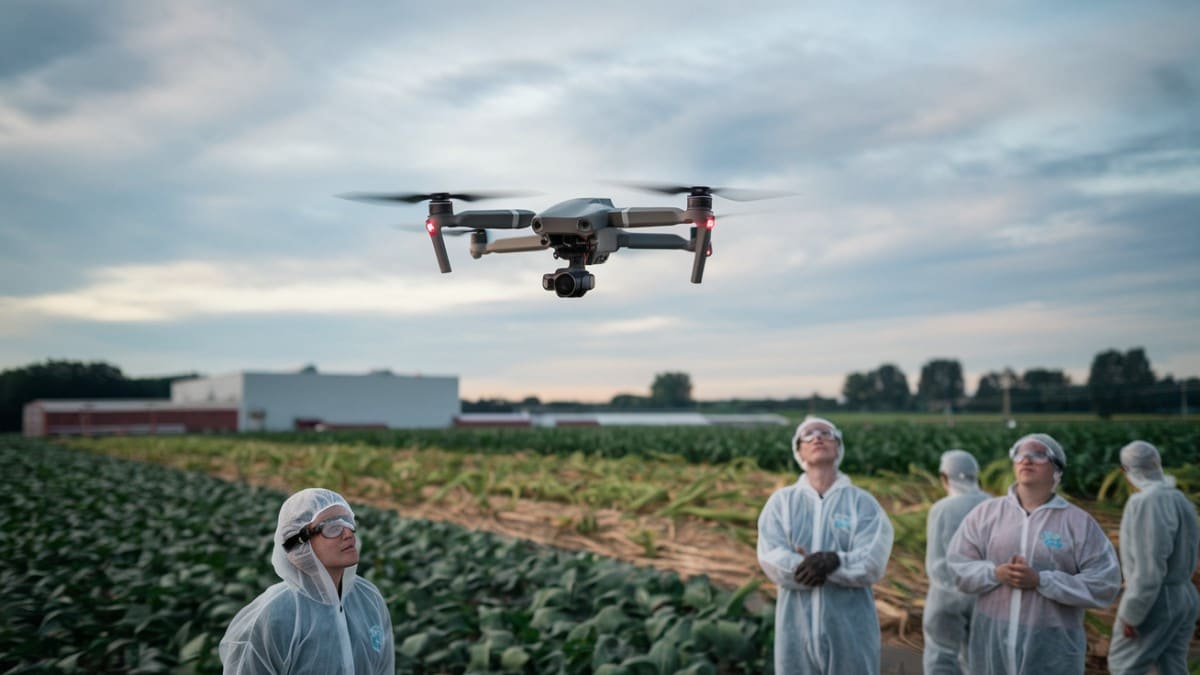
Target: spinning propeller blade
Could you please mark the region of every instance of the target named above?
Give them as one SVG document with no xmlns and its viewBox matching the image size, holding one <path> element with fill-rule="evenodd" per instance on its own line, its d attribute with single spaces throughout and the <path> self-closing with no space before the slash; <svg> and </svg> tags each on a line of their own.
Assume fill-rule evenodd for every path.
<svg viewBox="0 0 1200 675">
<path fill-rule="evenodd" d="M 466 202 L 470 202 L 490 199 L 523 197 L 532 196 L 538 193 L 515 191 L 491 191 L 489 192 L 475 192 L 453 193 L 446 192 L 422 193 L 346 193 L 337 196 L 345 199 L 368 202 L 395 202 L 415 204 L 425 201 L 445 201 L 453 199 Z"/>
<path fill-rule="evenodd" d="M 619 185 L 667 195 L 686 194 L 692 196 L 715 195 L 734 201 L 753 201 L 790 196 L 795 196 L 793 192 L 734 188 L 730 187 L 688 186 L 671 184 L 638 182 L 617 182 Z"/>
</svg>

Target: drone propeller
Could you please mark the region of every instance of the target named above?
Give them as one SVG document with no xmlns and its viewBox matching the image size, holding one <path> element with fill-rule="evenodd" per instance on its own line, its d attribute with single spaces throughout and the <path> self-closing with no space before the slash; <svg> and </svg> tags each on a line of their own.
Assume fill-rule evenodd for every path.
<svg viewBox="0 0 1200 675">
<path fill-rule="evenodd" d="M 724 187 L 713 187 L 700 185 L 692 186 L 685 186 L 669 184 L 637 182 L 618 182 L 618 184 L 637 189 L 668 195 L 685 194 L 692 196 L 706 196 L 715 195 L 734 201 L 753 201 L 791 196 L 796 193 L 781 191 L 759 190 Z"/>
<path fill-rule="evenodd" d="M 451 200 L 458 200 L 468 202 L 498 198 L 528 196 L 534 193 L 511 191 L 493 191 L 489 192 L 458 193 L 446 192 L 422 193 L 345 193 L 337 196 L 351 200 L 369 202 L 398 203 L 416 204 L 429 201 L 429 216 L 424 225 L 430 237 L 441 273 L 449 273 L 451 268 L 443 237 L 443 229 L 455 222 Z M 513 221 L 519 223 L 520 217 L 514 216 Z"/>
<path fill-rule="evenodd" d="M 448 192 L 422 193 L 345 193 L 338 196 L 345 199 L 368 202 L 397 202 L 415 204 L 425 201 L 447 201 L 453 199 L 466 202 L 471 202 L 489 199 L 533 196 L 538 193 L 515 191 L 492 191 L 487 192 L 452 193 Z"/>
</svg>

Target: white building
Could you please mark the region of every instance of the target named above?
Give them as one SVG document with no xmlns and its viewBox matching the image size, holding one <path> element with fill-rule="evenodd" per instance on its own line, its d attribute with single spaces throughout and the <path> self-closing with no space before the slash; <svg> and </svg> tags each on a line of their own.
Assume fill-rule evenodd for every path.
<svg viewBox="0 0 1200 675">
<path fill-rule="evenodd" d="M 395 375 L 389 372 L 377 372 L 363 375 L 327 374 L 312 372 L 273 373 L 263 372 L 239 372 L 217 376 L 177 381 L 171 384 L 171 402 L 176 405 L 225 404 L 238 409 L 238 431 L 276 431 L 300 429 L 449 427 L 460 410 L 458 378 L 454 376 Z"/>
</svg>

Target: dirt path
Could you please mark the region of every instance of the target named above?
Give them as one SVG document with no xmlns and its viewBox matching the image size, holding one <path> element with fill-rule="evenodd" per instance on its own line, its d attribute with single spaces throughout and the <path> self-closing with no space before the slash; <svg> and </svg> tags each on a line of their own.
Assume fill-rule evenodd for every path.
<svg viewBox="0 0 1200 675">
<path fill-rule="evenodd" d="M 491 496 L 484 507 L 477 496 L 462 488 L 454 488 L 436 502 L 432 499 L 438 488 L 425 487 L 421 501 L 403 502 L 381 496 L 388 493 L 385 485 L 368 478 L 359 482 L 355 488 L 341 491 L 348 499 L 396 512 L 403 517 L 452 523 L 468 529 L 486 531 L 564 549 L 586 551 L 665 571 L 674 571 L 685 579 L 704 574 L 714 583 L 732 589 L 756 580 L 764 580 L 762 591 L 774 598 L 776 588 L 763 578 L 754 546 L 738 540 L 727 528 L 690 516 L 663 517 L 643 514 L 627 514 L 615 509 L 593 509 L 561 503 Z M 874 588 L 881 629 L 887 639 L 899 649 L 921 649 L 920 610 L 927 586 L 922 572 L 906 569 L 894 559 L 889 562 L 887 578 Z M 276 476 L 261 483 L 287 493 L 291 488 Z M 234 482 L 248 479 L 228 470 L 217 473 L 218 477 Z"/>
</svg>

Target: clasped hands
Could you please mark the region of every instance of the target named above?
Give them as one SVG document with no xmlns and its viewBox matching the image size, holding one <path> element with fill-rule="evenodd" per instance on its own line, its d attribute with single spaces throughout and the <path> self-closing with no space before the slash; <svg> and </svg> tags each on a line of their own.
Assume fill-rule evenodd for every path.
<svg viewBox="0 0 1200 675">
<path fill-rule="evenodd" d="M 1027 564 L 1026 559 L 1020 555 L 1014 555 L 1010 562 L 996 566 L 995 571 L 996 578 L 1000 583 L 1024 590 L 1030 590 L 1038 587 L 1040 580 L 1039 573 Z"/>
<path fill-rule="evenodd" d="M 840 566 L 840 559 L 837 553 L 832 551 L 819 551 L 808 555 L 803 547 L 797 547 L 797 552 L 806 557 L 794 571 L 793 577 L 796 582 L 807 586 L 814 587 L 822 585 L 830 574 Z"/>
</svg>

